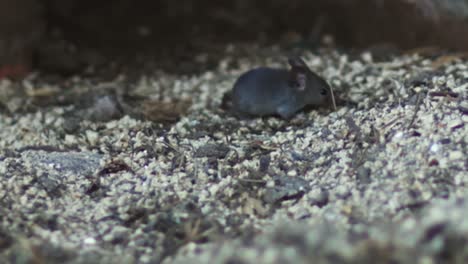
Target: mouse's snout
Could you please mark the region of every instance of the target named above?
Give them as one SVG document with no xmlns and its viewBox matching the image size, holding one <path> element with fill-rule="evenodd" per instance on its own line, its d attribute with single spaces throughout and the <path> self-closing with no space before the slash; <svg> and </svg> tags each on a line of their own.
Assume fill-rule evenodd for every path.
<svg viewBox="0 0 468 264">
<path fill-rule="evenodd" d="M 318 82 L 316 82 L 315 91 L 315 96 L 317 96 L 317 105 L 326 106 L 330 106 L 334 105 L 333 101 L 333 91 L 332 87 L 328 84 L 328 82 L 323 79 L 317 79 Z"/>
</svg>

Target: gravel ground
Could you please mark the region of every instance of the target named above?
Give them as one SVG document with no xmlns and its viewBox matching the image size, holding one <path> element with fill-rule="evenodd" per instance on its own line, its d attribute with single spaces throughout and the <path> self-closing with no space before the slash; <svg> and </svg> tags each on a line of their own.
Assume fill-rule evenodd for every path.
<svg viewBox="0 0 468 264">
<path fill-rule="evenodd" d="M 324 49 L 316 52 L 298 51 L 310 67 L 330 83 L 340 100 L 336 111 L 328 109 L 307 109 L 288 121 L 274 117 L 240 120 L 220 109 L 223 95 L 242 72 L 256 66 L 287 67 L 284 52 L 277 47 L 266 49 L 250 48 L 250 55 L 238 57 L 239 47 L 229 46 L 215 70 L 194 76 L 174 75 L 157 72 L 136 78 L 120 75 L 110 81 L 82 76 L 56 82 L 36 73 L 19 83 L 2 80 L 0 86 L 0 263 L 359 263 L 468 263 L 468 188 L 467 140 L 468 136 L 468 63 L 462 56 L 441 53 L 426 55 L 340 52 Z"/>
</svg>

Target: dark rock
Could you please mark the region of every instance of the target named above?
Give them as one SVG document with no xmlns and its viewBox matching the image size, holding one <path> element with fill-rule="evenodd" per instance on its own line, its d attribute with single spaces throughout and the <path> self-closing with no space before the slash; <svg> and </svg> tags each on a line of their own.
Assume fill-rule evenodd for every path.
<svg viewBox="0 0 468 264">
<path fill-rule="evenodd" d="M 308 186 L 309 182 L 301 177 L 282 176 L 277 176 L 273 178 L 275 183 L 274 187 L 267 188 L 263 196 L 263 200 L 268 203 L 275 203 L 287 200 L 299 199 L 308 191 L 310 187 Z"/>
<path fill-rule="evenodd" d="M 198 158 L 203 157 L 210 157 L 222 159 L 226 156 L 230 149 L 229 147 L 223 144 L 207 144 L 197 149 L 194 154 L 194 157 Z"/>
<path fill-rule="evenodd" d="M 311 191 L 308 195 L 310 205 L 315 205 L 319 207 L 322 207 L 328 204 L 329 200 L 329 192 L 326 190 L 322 188 Z"/>
<path fill-rule="evenodd" d="M 269 155 L 263 155 L 260 157 L 259 164 L 259 171 L 262 172 L 266 172 L 268 170 L 270 163 L 270 159 Z"/>
<path fill-rule="evenodd" d="M 14 242 L 12 237 L 6 232 L 1 229 L 0 230 L 0 253 L 4 250 L 10 247 L 13 243 Z"/>
<path fill-rule="evenodd" d="M 80 127 L 81 118 L 77 116 L 69 115 L 65 117 L 64 118 L 63 128 L 64 130 L 67 134 L 72 134 L 78 131 Z"/>
<path fill-rule="evenodd" d="M 357 169 L 356 174 L 356 176 L 359 184 L 367 184 L 371 183 L 371 169 L 361 166 Z"/>
<path fill-rule="evenodd" d="M 62 184 L 57 180 L 52 178 L 46 175 L 44 175 L 40 177 L 39 176 L 38 181 L 47 192 L 48 193 L 55 193 L 60 186 Z"/>
</svg>

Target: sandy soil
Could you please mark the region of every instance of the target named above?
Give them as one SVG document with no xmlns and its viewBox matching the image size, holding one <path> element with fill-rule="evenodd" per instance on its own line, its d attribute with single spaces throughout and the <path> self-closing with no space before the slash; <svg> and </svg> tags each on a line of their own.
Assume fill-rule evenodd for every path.
<svg viewBox="0 0 468 264">
<path fill-rule="evenodd" d="M 289 121 L 273 117 L 239 120 L 220 109 L 222 97 L 242 72 L 257 66 L 286 67 L 285 52 L 277 47 L 262 49 L 250 46 L 248 55 L 238 56 L 242 47 L 229 46 L 213 70 L 194 75 L 180 75 L 154 71 L 137 77 L 121 74 L 111 80 L 95 78 L 84 75 L 57 80 L 35 73 L 22 82 L 0 81 L 0 263 L 365 263 L 466 263 L 468 259 L 468 188 L 467 140 L 468 136 L 468 63 L 461 55 L 442 53 L 419 55 L 415 54 L 357 53 L 331 50 L 297 51 L 312 69 L 328 81 L 341 101 L 336 111 L 325 108 L 302 111 Z"/>
</svg>

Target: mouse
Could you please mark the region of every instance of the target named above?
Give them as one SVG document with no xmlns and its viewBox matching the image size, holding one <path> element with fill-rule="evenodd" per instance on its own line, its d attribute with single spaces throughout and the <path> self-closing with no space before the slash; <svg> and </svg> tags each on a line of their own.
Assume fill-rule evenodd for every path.
<svg viewBox="0 0 468 264">
<path fill-rule="evenodd" d="M 327 82 L 315 73 L 311 71 L 304 61 L 299 57 L 289 57 L 288 62 L 291 68 L 287 69 L 261 67 L 250 70 L 242 74 L 235 82 L 231 91 L 223 99 L 223 105 L 238 117 L 251 117 L 272 116 L 277 115 L 284 119 L 289 119 L 306 106 L 314 106 L 324 104 L 330 97 L 330 88 Z M 230 100 L 229 105 L 224 101 Z"/>
</svg>

